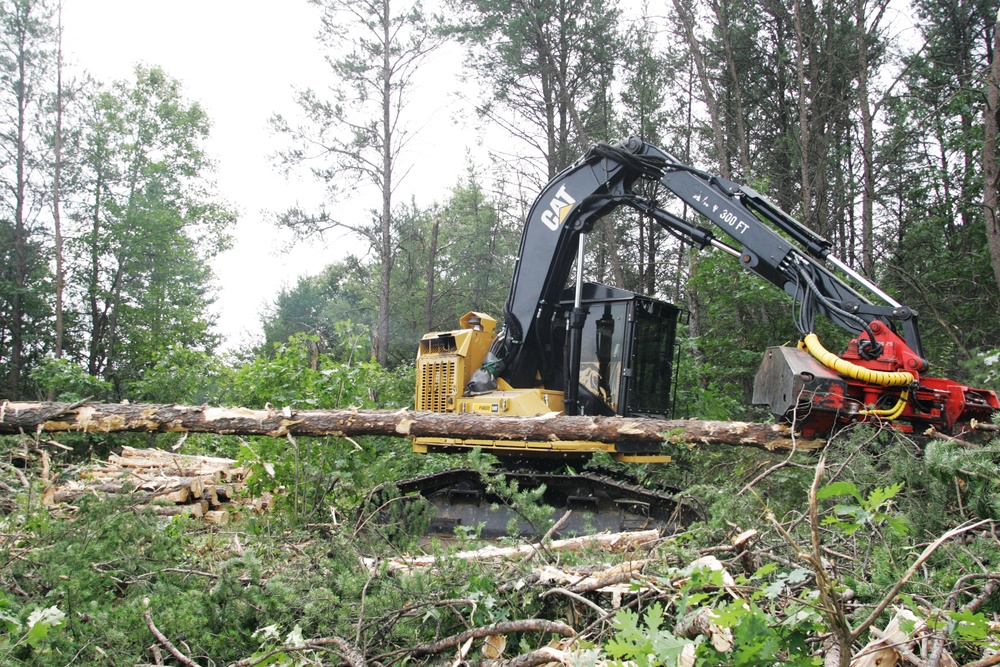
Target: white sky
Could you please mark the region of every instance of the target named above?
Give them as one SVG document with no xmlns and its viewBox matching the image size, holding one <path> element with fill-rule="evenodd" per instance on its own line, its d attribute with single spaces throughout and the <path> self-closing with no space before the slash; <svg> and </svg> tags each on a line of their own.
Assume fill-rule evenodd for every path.
<svg viewBox="0 0 1000 667">
<path fill-rule="evenodd" d="M 85 71 L 104 83 L 131 78 L 136 64 L 157 65 L 182 82 L 185 98 L 201 103 L 214 123 L 208 150 L 218 162 L 216 177 L 219 195 L 240 212 L 234 249 L 218 259 L 214 266 L 220 289 L 216 308 L 219 314 L 218 329 L 226 338 L 226 349 L 257 340 L 260 314 L 283 286 L 292 286 L 300 275 L 313 274 L 340 257 L 348 239 L 330 238 L 327 244 L 298 245 L 291 253 L 281 253 L 287 241 L 267 220 L 266 212 L 279 212 L 298 202 L 309 204 L 319 200 L 321 189 L 306 176 L 289 183 L 268 160 L 282 141 L 270 132 L 267 121 L 275 112 L 294 116 L 293 88 L 323 88 L 329 77 L 316 36 L 318 25 L 316 9 L 301 0 L 63 0 L 63 48 L 70 74 Z M 397 191 L 397 202 L 415 196 L 421 206 L 444 200 L 467 166 L 468 131 L 459 129 L 451 119 L 472 116 L 449 94 L 456 90 L 460 53 L 455 49 L 436 53 L 429 64 L 436 72 L 412 97 L 422 103 L 412 125 L 422 129 L 406 159 L 415 166 Z M 353 204 L 361 211 L 379 206 L 377 196 Z"/>
</svg>

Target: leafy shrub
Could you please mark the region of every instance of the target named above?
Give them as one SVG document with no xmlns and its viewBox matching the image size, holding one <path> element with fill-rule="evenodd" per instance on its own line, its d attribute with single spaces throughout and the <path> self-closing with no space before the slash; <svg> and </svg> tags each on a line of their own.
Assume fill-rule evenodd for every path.
<svg viewBox="0 0 1000 667">
<path fill-rule="evenodd" d="M 127 392 L 131 400 L 158 403 L 185 403 L 189 404 L 218 403 L 222 391 L 229 382 L 233 372 L 222 359 L 203 350 L 194 350 L 178 345 L 172 345 L 162 351 L 152 367 L 145 370 L 137 381 L 131 384 Z"/>
<path fill-rule="evenodd" d="M 60 359 L 46 358 L 40 362 L 38 366 L 31 370 L 30 377 L 39 387 L 43 395 L 53 391 L 57 401 L 75 402 L 87 397 L 95 397 L 100 398 L 106 396 L 112 389 L 111 383 L 89 374 L 82 366 L 65 358 Z"/>
<path fill-rule="evenodd" d="M 341 361 L 317 351 L 318 337 L 305 334 L 295 334 L 285 343 L 276 345 L 274 358 L 258 357 L 238 370 L 232 381 L 232 386 L 226 398 L 230 403 L 250 407 L 262 407 L 266 404 L 304 409 L 333 409 L 351 406 L 361 408 L 383 408 L 402 407 L 412 404 L 414 383 L 412 366 L 388 370 L 373 362 Z"/>
</svg>

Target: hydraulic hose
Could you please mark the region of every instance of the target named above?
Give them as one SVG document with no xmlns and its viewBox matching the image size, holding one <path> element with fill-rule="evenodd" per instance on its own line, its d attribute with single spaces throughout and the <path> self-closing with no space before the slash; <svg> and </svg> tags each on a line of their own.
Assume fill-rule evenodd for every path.
<svg viewBox="0 0 1000 667">
<path fill-rule="evenodd" d="M 908 397 L 908 390 L 903 390 L 898 399 L 896 405 L 889 409 L 868 409 L 860 410 L 858 414 L 880 417 L 888 421 L 894 420 L 901 416 L 905 408 Z"/>
<path fill-rule="evenodd" d="M 805 349 L 814 357 L 827 367 L 849 377 L 860 381 L 889 387 L 909 385 L 915 381 L 913 374 L 905 371 L 895 372 L 874 370 L 863 367 L 841 358 L 825 349 L 814 333 L 808 333 L 800 343 L 800 347 Z M 909 390 L 903 390 L 900 394 L 896 405 L 888 409 L 868 409 L 860 410 L 858 414 L 880 417 L 889 421 L 897 419 L 904 411 L 908 398 Z"/>
<path fill-rule="evenodd" d="M 904 371 L 899 372 L 881 371 L 866 368 L 843 359 L 825 349 L 814 333 L 809 333 L 804 338 L 801 345 L 813 356 L 826 366 L 844 375 L 860 381 L 883 386 L 901 386 L 913 383 L 915 379 L 912 373 Z"/>
</svg>

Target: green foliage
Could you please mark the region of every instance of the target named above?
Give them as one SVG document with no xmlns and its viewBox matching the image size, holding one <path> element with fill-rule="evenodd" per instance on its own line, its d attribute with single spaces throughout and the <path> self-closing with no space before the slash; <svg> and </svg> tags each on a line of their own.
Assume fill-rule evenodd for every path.
<svg viewBox="0 0 1000 667">
<path fill-rule="evenodd" d="M 434 41 L 419 10 L 383 16 L 409 38 L 390 47 L 362 38 L 346 49 L 339 11 L 354 11 L 361 33 L 378 26 L 354 3 L 317 0 L 339 87 L 329 100 L 303 90 L 301 128 L 276 117 L 275 127 L 298 143 L 282 155 L 286 166 L 304 165 L 338 197 L 347 172 L 384 188 L 383 210 L 350 228 L 371 245 L 374 260 L 349 256 L 279 294 L 266 326 L 265 350 L 233 370 L 212 354 L 210 260 L 224 248 L 234 215 L 208 188 L 207 116 L 164 71 L 141 67 L 133 80 L 97 90 L 78 106 L 66 147 L 66 220 L 70 220 L 67 359 L 51 360 L 51 249 L 38 220 L 16 220 L 14 165 L 3 166 L 8 193 L 0 223 L 0 367 L 14 394 L 32 387 L 14 374 L 16 350 L 38 390 L 70 401 L 87 395 L 159 402 L 223 402 L 271 408 L 396 408 L 412 401 L 412 346 L 425 329 L 449 329 L 465 310 L 500 312 L 521 224 L 471 171 L 442 204 L 423 209 L 389 201 L 394 184 L 380 168 L 379 148 L 405 145 L 406 133 L 381 138 L 375 117 L 380 56 L 396 48 L 418 57 Z M 707 15 L 696 46 L 720 56 L 703 75 L 716 83 L 718 144 L 694 109 L 714 91 L 694 91 L 690 54 L 662 50 L 647 22 L 637 23 L 623 64 L 615 7 L 598 0 L 513 7 L 486 2 L 454 3 L 455 21 L 488 94 L 481 111 L 515 118 L 513 130 L 537 141 L 549 176 L 578 156 L 578 143 L 608 136 L 620 116 L 629 134 L 665 139 L 690 162 L 711 160 L 757 184 L 773 184 L 773 196 L 851 257 L 862 231 L 853 214 L 860 187 L 853 176 L 859 164 L 880 164 L 876 207 L 873 276 L 924 314 L 925 342 L 938 373 L 995 387 L 1000 330 L 998 308 L 980 217 L 982 97 L 974 83 L 985 69 L 994 13 L 983 4 L 954 7 L 915 3 L 924 50 L 908 60 L 898 94 L 886 94 L 878 156 L 859 156 L 850 119 L 857 116 L 855 54 L 854 17 L 842 7 L 800 18 L 817 49 L 805 49 L 807 88 L 787 74 L 800 44 L 780 3 L 725 3 Z M 367 505 L 372 488 L 459 460 L 412 457 L 406 442 L 383 438 L 259 439 L 192 437 L 187 446 L 233 452 L 256 470 L 247 493 L 272 492 L 278 506 L 266 517 L 243 512 L 226 532 L 157 517 L 121 502 L 83 498 L 69 517 L 38 510 L 38 482 L 22 482 L 40 442 L 5 440 L 0 528 L 12 555 L 0 575 L 0 662 L 35 665 L 152 663 L 141 601 L 149 597 L 157 622 L 202 661 L 223 664 L 256 655 L 275 665 L 323 660 L 306 636 L 357 636 L 372 654 L 447 635 L 468 626 L 559 613 L 526 583 L 530 564 L 487 565 L 443 559 L 438 570 L 397 576 L 363 569 L 360 558 L 447 547 L 419 540 L 427 506 L 388 491 Z M 812 571 L 795 565 L 797 550 L 777 539 L 766 515 L 788 527 L 792 542 L 809 543 L 805 501 L 815 459 L 801 453 L 781 463 L 768 453 L 678 447 L 670 469 L 643 472 L 645 484 L 677 486 L 709 512 L 706 521 L 654 547 L 648 589 L 618 619 L 602 651 L 622 664 L 673 665 L 686 649 L 705 665 L 815 664 L 813 639 L 829 634 Z M 828 444 L 827 455 L 838 460 L 835 480 L 821 490 L 822 537 L 837 565 L 835 587 L 851 586 L 862 605 L 874 603 L 903 575 L 913 549 L 964 519 L 1000 515 L 1000 441 L 973 448 L 949 441 L 913 442 L 896 433 L 856 429 Z M 686 254 L 651 260 L 649 250 L 668 252 L 662 231 L 622 217 L 601 241 L 599 271 L 617 260 L 619 278 L 638 291 L 689 296 L 697 337 L 685 340 L 678 394 L 680 415 L 720 419 L 765 419 L 749 405 L 751 379 L 765 347 L 797 339 L 787 297 L 720 254 L 701 254 L 685 286 Z M 943 609 L 972 597 L 961 577 L 993 566 L 997 546 L 988 534 L 973 536 L 935 556 L 909 586 L 938 607 L 925 615 L 956 644 L 992 642 L 986 613 Z M 716 548 L 747 527 L 761 531 L 759 555 L 776 561 L 727 583 L 717 570 L 666 567 L 700 548 Z M 509 530 L 543 532 L 552 518 L 540 495 L 490 474 L 489 457 L 470 458 L 515 517 Z M 47 145 L 30 149 L 28 211 L 48 210 Z M 702 608 L 729 643 L 687 638 L 680 625 Z M 288 211 L 308 235 L 335 224 L 327 212 Z M 2 64 L 3 106 L 14 119 L 15 61 Z M 307 159 L 306 144 L 334 146 L 322 164 Z M 393 365 L 370 363 L 372 331 Z M 888 53 L 878 39 L 869 54 L 873 75 Z M 3 46 L 10 50 L 14 13 L 4 13 Z M 98 455 L 119 440 L 85 442 Z M 323 535 L 303 530 L 323 523 Z"/>
<path fill-rule="evenodd" d="M 987 3 L 966 3 L 948 8 L 923 0 L 913 3 L 922 43 L 907 59 L 900 95 L 888 98 L 890 131 L 883 145 L 887 159 L 908 166 L 892 176 L 880 196 L 892 199 L 894 229 L 884 241 L 891 257 L 885 268 L 885 286 L 896 289 L 904 302 L 922 312 L 924 349 L 940 375 L 975 382 L 970 363 L 980 350 L 996 349 L 1000 343 L 1000 325 L 995 317 L 981 317 L 982 312 L 996 312 L 999 296 L 987 247 L 981 202 L 983 193 L 982 165 L 984 98 L 973 81 L 976 73 L 990 61 L 996 8 Z"/>
<path fill-rule="evenodd" d="M 111 388 L 111 383 L 107 381 L 89 374 L 82 366 L 66 359 L 47 358 L 41 361 L 30 373 L 31 379 L 36 383 L 43 394 L 53 392 L 57 401 L 75 402 L 87 397 L 101 397 L 107 394 Z"/>
<path fill-rule="evenodd" d="M 248 483 L 248 492 L 256 496 L 264 492 L 272 492 L 278 508 L 293 522 L 343 518 L 352 515 L 366 498 L 371 490 L 388 480 L 404 479 L 416 471 L 408 443 L 389 438 L 366 438 L 357 440 L 330 438 L 255 439 L 242 442 L 237 458 L 241 464 L 251 466 L 256 472 Z"/>
<path fill-rule="evenodd" d="M 785 295 L 766 282 L 735 264 L 723 253 L 708 253 L 699 256 L 692 283 L 699 295 L 696 367 L 699 379 L 696 384 L 682 383 L 682 386 L 700 386 L 704 396 L 695 399 L 692 408 L 699 407 L 706 403 L 714 407 L 717 418 L 747 420 L 761 419 L 765 416 L 752 408 L 752 384 L 764 351 L 769 346 L 798 341 L 799 335 L 793 323 L 790 301 Z"/>
<path fill-rule="evenodd" d="M 279 633 L 279 624 L 272 624 L 254 632 L 252 636 L 261 640 L 261 649 L 249 656 L 257 666 L 295 667 L 318 664 L 322 664 L 321 657 L 322 651 L 319 647 L 313 648 L 309 646 L 303 636 L 301 626 L 295 625 L 282 642 Z"/>
<path fill-rule="evenodd" d="M 52 339 L 49 323 L 52 308 L 47 219 L 48 205 L 44 202 L 50 190 L 45 167 L 49 143 L 46 108 L 52 70 L 55 63 L 55 6 L 43 0 L 21 0 L 4 3 L 0 9 L 0 149 L 4 157 L 0 169 L 0 278 L 0 387 L 0 396 L 16 400 L 27 387 L 28 370 L 44 357 Z"/>
<path fill-rule="evenodd" d="M 7 220 L 0 217 L 0 377 L 4 381 L 0 389 L 0 395 L 11 397 L 15 395 L 10 384 L 11 372 L 17 371 L 18 392 L 28 389 L 29 370 L 35 365 L 46 361 L 45 353 L 52 341 L 49 323 L 52 308 L 46 290 L 52 285 L 48 264 L 47 250 L 31 233 L 31 238 L 18 241 L 18 237 L 26 234 L 22 231 L 20 235 Z M 21 361 L 16 367 L 13 358 L 15 344 L 20 349 Z M 14 340 L 13 329 L 18 329 L 19 341 Z"/>
<path fill-rule="evenodd" d="M 513 263 L 520 237 L 521 221 L 507 212 L 502 199 L 489 196 L 477 173 L 470 169 L 465 179 L 452 188 L 448 200 L 437 215 L 440 225 L 437 254 L 434 262 L 436 273 L 432 329 L 447 330 L 455 328 L 460 317 L 471 311 L 485 312 L 498 318 L 510 288 Z"/>
<path fill-rule="evenodd" d="M 661 665 L 677 665 L 686 645 L 695 645 L 694 641 L 676 637 L 661 626 L 663 622 L 663 606 L 659 603 L 653 603 L 640 618 L 636 611 L 624 610 L 616 615 L 614 622 L 616 633 L 604 646 L 604 651 L 616 660 L 616 665 L 635 664 L 641 667 L 657 667 Z"/>
<path fill-rule="evenodd" d="M 365 438 L 357 440 L 332 438 L 259 438 L 241 442 L 237 457 L 258 471 L 249 484 L 252 492 L 283 490 L 275 496 L 280 507 L 288 509 L 292 520 L 313 520 L 338 512 L 341 516 L 358 506 L 370 490 L 386 480 L 405 478 L 418 465 L 411 456 L 403 456 L 409 449 L 408 442 L 390 438 Z M 385 409 L 403 407 L 412 403 L 413 379 L 412 366 L 387 369 L 371 361 L 341 360 L 318 349 L 319 337 L 300 333 L 292 336 L 286 343 L 275 345 L 273 358 L 259 356 L 236 371 L 225 399 L 234 404 L 262 407 L 269 404 L 278 408 L 287 406 L 298 409 L 378 408 Z"/>
<path fill-rule="evenodd" d="M 77 654 L 83 663 L 113 661 L 124 665 L 151 662 L 147 650 L 152 641 L 142 616 L 148 609 L 160 629 L 171 638 L 181 637 L 191 653 L 227 664 L 251 655 L 272 642 L 271 634 L 257 630 L 295 620 L 305 637 L 321 632 L 351 637 L 358 620 L 354 603 L 367 589 L 366 608 L 376 616 L 388 614 L 414 600 L 427 599 L 428 589 L 420 580 L 397 582 L 387 577 L 371 581 L 359 562 L 362 555 L 383 553 L 388 546 L 360 535 L 313 536 L 291 531 L 281 522 L 250 519 L 238 525 L 236 532 L 211 532 L 183 518 L 164 519 L 120 501 L 83 498 L 71 519 L 46 520 L 43 515 L 31 514 L 31 521 L 18 527 L 7 521 L 0 523 L 5 535 L 21 529 L 18 549 L 30 549 L 33 557 L 12 560 L 0 578 L 31 597 L 0 598 L 0 662 L 6 665 L 64 666 L 68 655 Z M 399 630 L 404 636 L 431 637 L 418 625 Z"/>
<path fill-rule="evenodd" d="M 384 3 L 379 0 L 312 0 L 320 10 L 320 28 L 317 38 L 326 47 L 330 78 L 329 86 L 298 91 L 296 99 L 300 112 L 295 120 L 276 115 L 270 120 L 274 130 L 286 138 L 289 146 L 278 153 L 281 166 L 287 171 L 303 168 L 327 187 L 330 202 L 365 189 L 378 193 L 379 206 L 372 208 L 370 223 L 346 223 L 333 220 L 322 205 L 318 212 L 304 214 L 297 207 L 280 216 L 277 223 L 291 229 L 299 239 L 322 234 L 329 229 L 338 226 L 358 236 L 371 251 L 374 260 L 366 266 L 376 274 L 371 354 L 380 365 L 390 364 L 390 309 L 393 267 L 403 247 L 397 237 L 399 210 L 394 197 L 400 174 L 406 172 L 400 150 L 414 134 L 405 121 L 411 110 L 404 102 L 425 59 L 442 41 L 419 2 L 400 0 Z"/>
<path fill-rule="evenodd" d="M 532 138 L 541 149 L 547 176 L 552 177 L 577 157 L 579 143 L 589 144 L 598 139 L 609 139 L 611 100 L 607 97 L 621 49 L 621 42 L 616 27 L 619 11 L 614 5 L 603 0 L 542 1 L 530 6 L 498 4 L 485 0 L 451 1 L 448 31 L 468 47 L 468 65 L 485 87 L 480 111 L 489 117 L 513 118 L 514 135 L 525 125 L 534 131 Z M 575 126 L 569 120 L 575 114 L 584 126 Z"/>
<path fill-rule="evenodd" d="M 122 500 L 80 499 L 71 519 L 41 511 L 32 492 L 19 493 L 17 508 L 0 521 L 0 533 L 18 536 L 19 558 L 0 577 L 8 597 L 0 603 L 0 655 L 6 664 L 63 665 L 66 655 L 82 651 L 80 661 L 96 660 L 95 644 L 121 664 L 147 663 L 150 640 L 143 619 L 145 597 L 158 627 L 169 637 L 184 636 L 185 651 L 226 664 L 252 656 L 287 664 L 322 657 L 309 638 L 360 636 L 367 657 L 504 620 L 563 617 L 561 596 L 542 595 L 532 576 L 546 550 L 525 561 L 482 562 L 447 558 L 447 551 L 473 546 L 420 539 L 428 508 L 391 490 L 372 498 L 368 492 L 386 480 L 413 475 L 426 460 L 445 466 L 455 461 L 416 457 L 387 441 L 363 440 L 356 446 L 340 439 L 246 440 L 242 457 L 256 466 L 261 485 L 273 491 L 279 504 L 266 515 L 238 511 L 224 530 L 209 530 L 183 517 L 165 521 Z M 734 489 L 763 465 L 762 459 L 740 461 L 723 476 L 724 460 L 707 457 L 704 469 L 687 473 L 711 484 L 692 493 L 711 505 L 711 520 L 656 542 L 644 574 L 635 574 L 635 608 L 619 611 L 609 632 L 599 633 L 581 661 L 606 657 L 620 665 L 673 666 L 682 652 L 704 665 L 815 665 L 815 639 L 830 633 L 813 570 L 793 564 L 800 551 L 769 530 L 766 515 L 780 516 L 802 545 L 808 544 L 808 522 L 799 521 L 813 474 L 812 465 L 773 471 L 741 497 Z M 896 478 L 868 429 L 829 446 L 828 456 L 850 455 L 852 466 L 819 491 L 822 515 L 831 519 L 821 530 L 829 558 L 837 561 L 835 588 L 853 588 L 861 604 L 873 604 L 897 581 L 926 535 L 885 529 L 929 509 L 908 497 L 915 489 Z M 976 536 L 928 561 L 927 577 L 911 583 L 924 599 L 944 601 L 960 578 L 996 557 L 991 536 Z M 997 640 L 986 622 L 992 610 L 951 611 L 944 606 L 922 614 L 932 626 L 945 628 L 956 651 Z M 753 573 L 739 573 L 736 558 L 724 564 L 732 579 L 710 562 L 689 564 L 702 548 L 728 543 L 736 530 L 758 529 L 762 541 L 751 552 L 766 563 Z M 551 524 L 551 509 L 538 507 L 538 495 L 489 477 L 492 493 L 510 499 L 518 514 L 532 515 L 538 533 Z M 25 642 L 31 612 L 55 606 L 65 614 L 65 625 L 52 627 L 32 648 Z M 388 573 L 383 557 L 422 551 L 440 556 L 432 570 Z M 636 554 L 587 553 L 554 553 L 561 568 L 635 558 Z M 492 456 L 467 456 L 471 467 L 489 473 Z M 577 628 L 590 622 L 583 607 L 572 617 Z M 523 652 L 538 646 L 528 637 L 519 649 Z M 965 579 L 962 591 L 980 580 Z"/>
<path fill-rule="evenodd" d="M 995 439 L 986 445 L 972 449 L 946 440 L 936 440 L 927 444 L 925 451 L 927 473 L 936 480 L 942 488 L 948 489 L 948 497 L 978 518 L 1000 519 L 1000 439 Z"/>
<path fill-rule="evenodd" d="M 343 361 L 332 355 L 320 351 L 318 336 L 299 333 L 291 336 L 287 342 L 274 345 L 274 358 L 258 357 L 238 370 L 233 380 L 233 388 L 226 397 L 231 403 L 253 407 L 262 407 L 267 404 L 305 409 L 331 409 L 351 406 L 361 408 L 381 408 L 404 407 L 412 402 L 413 382 L 412 367 L 402 366 L 396 369 L 385 369 L 376 363 L 351 359 Z"/>
<path fill-rule="evenodd" d="M 553 508 L 543 503 L 543 497 L 546 489 L 544 485 L 522 490 L 516 480 L 507 481 L 502 474 L 486 473 L 488 482 L 488 492 L 496 495 L 501 499 L 501 503 L 511 514 L 507 527 L 507 533 L 513 537 L 523 533 L 538 536 L 543 536 L 553 522 Z"/>
<path fill-rule="evenodd" d="M 294 287 L 281 289 L 263 320 L 264 344 L 257 352 L 260 356 L 270 357 L 294 336 L 303 335 L 316 352 L 342 362 L 361 361 L 370 356 L 371 330 L 377 308 L 370 286 L 377 278 L 371 265 L 351 256 L 328 266 L 316 275 L 300 277 Z M 402 304 L 391 304 L 394 322 L 402 309 Z M 397 294 L 403 285 L 394 284 Z"/>
<path fill-rule="evenodd" d="M 36 608 L 31 611 L 23 623 L 16 617 L 0 609 L 0 621 L 4 624 L 6 632 L 0 631 L 0 658 L 5 658 L 5 663 L 12 662 L 21 656 L 29 656 L 33 653 L 41 652 L 48 649 L 47 645 L 50 631 L 61 628 L 65 625 L 66 614 L 55 605 L 44 609 Z"/>
<path fill-rule="evenodd" d="M 851 535 L 859 529 L 868 526 L 872 526 L 888 521 L 894 530 L 904 536 L 908 531 L 906 523 L 899 518 L 890 516 L 887 511 L 892 500 L 903 489 L 904 483 L 900 482 L 888 487 L 876 488 L 863 498 L 856 485 L 849 482 L 835 482 L 820 489 L 816 494 L 817 500 L 840 496 L 851 496 L 857 504 L 838 503 L 832 509 L 832 513 L 823 518 L 822 524 L 834 527 L 847 535 Z"/>
<path fill-rule="evenodd" d="M 195 350 L 172 344 L 163 349 L 154 352 L 155 362 L 130 387 L 128 394 L 137 402 L 195 404 L 219 404 L 221 393 L 230 382 L 233 371 L 222 359 L 203 350 Z"/>
<path fill-rule="evenodd" d="M 69 213 L 78 224 L 67 246 L 68 263 L 80 268 L 71 275 L 68 293 L 78 298 L 68 303 L 68 310 L 78 313 L 89 373 L 112 383 L 112 398 L 129 398 L 133 388 L 150 395 L 157 378 L 143 386 L 144 373 L 163 363 L 176 366 L 179 349 L 210 352 L 218 340 L 211 330 L 211 260 L 229 245 L 228 231 L 236 215 L 217 200 L 205 179 L 214 166 L 203 148 L 211 126 L 203 108 L 183 97 L 180 83 L 156 67 L 137 67 L 133 81 L 121 81 L 93 93 L 87 100 L 88 128 L 71 147 L 82 188 L 74 202 L 80 209 Z M 163 389 L 176 394 L 177 386 Z"/>
<path fill-rule="evenodd" d="M 712 372 L 714 365 L 702 358 L 697 341 L 681 332 L 680 341 L 675 409 L 676 417 L 680 418 L 695 417 L 708 420 L 726 420 L 745 412 L 746 408 L 740 399 L 740 394 L 734 393 L 732 385 L 714 378 Z"/>
<path fill-rule="evenodd" d="M 965 370 L 971 386 L 990 389 L 996 391 L 1000 390 L 1000 348 L 991 350 L 980 351 L 969 361 L 965 365 Z"/>
<path fill-rule="evenodd" d="M 455 328 L 461 315 L 474 310 L 499 316 L 507 293 L 519 236 L 519 222 L 506 215 L 500 198 L 488 196 L 476 173 L 470 170 L 466 180 L 455 185 L 444 204 L 421 209 L 414 205 L 398 208 L 393 218 L 393 231 L 402 249 L 393 259 L 391 277 L 391 298 L 388 304 L 390 322 L 390 366 L 412 363 L 416 341 L 430 330 L 449 330 Z M 351 256 L 327 266 L 320 274 L 301 278 L 295 286 L 281 291 L 264 321 L 265 347 L 260 353 L 270 356 L 275 347 L 299 333 L 316 336 L 316 350 L 345 362 L 370 356 L 371 335 L 379 308 L 378 293 L 372 287 L 379 283 L 379 264 Z"/>
<path fill-rule="evenodd" d="M 758 605 L 754 600 L 773 600 L 778 593 L 768 596 L 766 587 L 749 598 L 729 596 L 720 570 L 694 567 L 684 571 L 684 584 L 673 597 L 675 606 L 673 613 L 668 615 L 662 603 L 656 602 L 648 606 L 642 616 L 630 610 L 624 610 L 615 615 L 615 633 L 602 648 L 618 665 L 637 664 L 643 667 L 673 666 L 682 663 L 682 658 L 706 665 L 725 665 L 744 667 L 783 664 L 807 666 L 821 664 L 821 660 L 814 657 L 806 640 L 811 634 L 824 629 L 821 616 L 815 611 L 816 590 L 801 591 L 782 605 L 768 604 L 770 610 Z M 679 626 L 693 624 L 696 617 L 700 620 L 697 640 L 678 636 L 666 626 L 671 618 Z M 793 572 L 779 577 L 779 582 L 800 584 L 804 579 L 802 575 Z M 773 572 L 774 566 L 761 570 L 750 579 L 743 578 L 736 583 L 748 583 Z"/>
</svg>

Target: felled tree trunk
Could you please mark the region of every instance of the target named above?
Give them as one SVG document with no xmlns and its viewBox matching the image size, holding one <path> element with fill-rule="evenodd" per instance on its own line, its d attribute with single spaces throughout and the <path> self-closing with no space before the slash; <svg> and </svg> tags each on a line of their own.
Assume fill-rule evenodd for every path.
<svg viewBox="0 0 1000 667">
<path fill-rule="evenodd" d="M 202 406 L 138 404 L 97 404 L 80 406 L 55 403 L 5 402 L 0 405 L 0 434 L 47 432 L 195 432 L 238 435 L 295 436 L 355 436 L 368 435 L 545 441 L 568 440 L 603 442 L 660 442 L 680 444 L 719 444 L 774 449 L 817 449 L 823 441 L 794 438 L 792 431 L 785 425 L 739 422 L 552 415 L 523 417 L 380 410 L 258 410 Z"/>
</svg>

